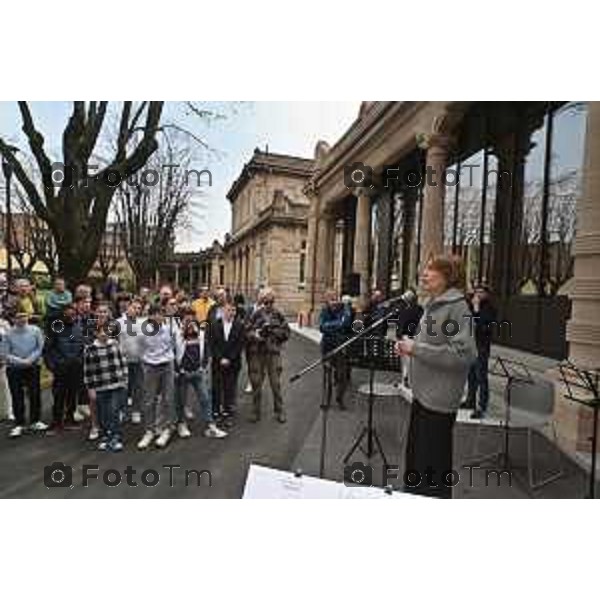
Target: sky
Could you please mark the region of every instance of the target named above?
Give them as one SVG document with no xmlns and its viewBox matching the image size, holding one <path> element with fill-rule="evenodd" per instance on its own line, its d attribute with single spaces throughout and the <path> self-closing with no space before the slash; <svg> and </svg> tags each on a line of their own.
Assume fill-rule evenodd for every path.
<svg viewBox="0 0 600 600">
<path fill-rule="evenodd" d="M 210 169 L 212 176 L 212 186 L 204 185 L 199 192 L 195 192 L 192 226 L 178 235 L 177 249 L 181 251 L 197 251 L 211 244 L 214 239 L 223 240 L 224 234 L 230 230 L 231 216 L 229 203 L 225 195 L 256 148 L 273 152 L 312 158 L 317 141 L 324 140 L 333 145 L 358 116 L 359 101 L 341 102 L 194 102 L 222 116 L 222 118 L 203 120 L 190 113 L 184 103 L 167 102 L 163 112 L 163 122 L 174 122 L 192 132 L 209 146 L 207 150 L 196 144 L 194 167 L 198 169 Z M 61 137 L 71 109 L 70 102 L 32 102 L 31 107 L 36 127 L 43 133 L 47 150 L 54 160 L 61 159 Z M 15 102 L 0 102 L 0 135 L 22 149 L 27 150 L 26 137 L 22 134 L 20 114 Z M 113 109 L 117 113 L 119 108 L 117 104 Z"/>
</svg>

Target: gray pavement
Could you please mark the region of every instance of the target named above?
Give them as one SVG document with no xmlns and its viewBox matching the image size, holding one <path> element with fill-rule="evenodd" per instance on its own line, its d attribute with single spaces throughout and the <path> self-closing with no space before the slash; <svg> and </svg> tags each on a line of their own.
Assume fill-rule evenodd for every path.
<svg viewBox="0 0 600 600">
<path fill-rule="evenodd" d="M 84 440 L 85 431 L 66 432 L 57 438 L 31 434 L 16 440 L 7 439 L 8 424 L 0 424 L 0 498 L 241 498 L 248 466 L 251 462 L 282 469 L 299 469 L 310 475 L 318 475 L 321 428 L 320 394 L 321 376 L 318 368 L 293 385 L 287 383 L 289 376 L 318 357 L 318 346 L 309 339 L 294 333 L 284 357 L 284 385 L 289 421 L 282 425 L 273 421 L 270 392 L 264 394 L 264 418 L 258 425 L 247 422 L 250 411 L 250 396 L 239 393 L 239 420 L 227 439 L 209 440 L 201 437 L 199 426 L 190 440 L 175 440 L 164 450 L 136 451 L 135 444 L 142 432 L 140 426 L 128 425 L 125 431 L 127 448 L 121 453 L 112 454 L 95 451 L 93 444 Z M 586 481 L 584 472 L 567 458 L 563 456 L 564 476 L 534 493 L 526 483 L 524 434 L 517 432 L 511 435 L 512 483 L 504 475 L 498 487 L 494 474 L 485 482 L 485 469 L 472 470 L 472 486 L 469 471 L 460 465 L 468 461 L 476 428 L 472 423 L 458 423 L 456 428 L 454 465 L 460 476 L 460 483 L 455 489 L 455 498 L 571 498 L 584 496 Z M 343 412 L 333 408 L 329 415 L 326 478 L 343 480 L 343 457 L 357 434 L 366 415 L 365 397 L 356 390 L 366 379 L 366 373 L 356 369 L 353 373 L 353 390 L 348 399 L 349 411 Z M 378 399 L 375 406 L 375 421 L 388 462 L 397 466 L 401 476 L 409 404 L 399 394 Z M 47 489 L 44 484 L 44 467 L 56 461 L 72 466 L 74 487 Z M 100 476 L 108 469 L 116 469 L 122 473 L 122 483 L 114 488 L 93 480 L 87 488 L 81 487 L 82 465 L 98 465 Z M 537 435 L 535 442 L 538 476 L 556 466 L 556 456 L 545 438 Z M 482 450 L 495 450 L 500 442 L 499 427 L 485 426 L 480 429 Z M 208 486 L 208 475 L 201 475 L 199 487 L 194 476 L 185 486 L 184 469 L 210 470 L 213 486 Z M 161 476 L 160 483 L 153 487 L 140 483 L 141 472 L 154 468 Z M 376 456 L 369 462 L 374 469 L 373 483 L 382 483 L 382 459 Z M 127 486 L 124 471 L 129 466 L 136 470 L 137 487 Z M 395 374 L 378 373 L 377 382 L 395 382 Z M 173 486 L 169 486 L 169 465 L 181 465 L 180 469 L 173 468 Z M 43 406 L 47 414 L 50 402 L 47 396 Z M 354 460 L 367 462 L 358 451 Z M 395 488 L 402 482 L 390 480 Z"/>
</svg>

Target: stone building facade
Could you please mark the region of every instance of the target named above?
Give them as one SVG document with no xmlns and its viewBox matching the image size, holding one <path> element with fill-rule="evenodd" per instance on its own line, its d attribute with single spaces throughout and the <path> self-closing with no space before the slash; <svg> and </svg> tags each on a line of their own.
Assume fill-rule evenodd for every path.
<svg viewBox="0 0 600 600">
<path fill-rule="evenodd" d="M 322 144 L 317 153 L 315 170 L 306 188 L 311 200 L 308 223 L 308 275 L 304 309 L 315 318 L 326 287 L 348 288 L 352 282 L 362 300 L 374 285 L 390 295 L 417 284 L 419 270 L 431 253 L 454 252 L 464 256 L 471 281 L 487 281 L 495 294 L 501 317 L 512 322 L 512 334 L 504 343 L 519 349 L 559 359 L 569 358 L 584 366 L 600 368 L 600 102 L 363 102 L 357 119 L 333 147 Z M 557 389 L 557 405 L 563 445 L 572 450 L 586 444 L 591 411 L 564 400 L 560 385 Z M 342 257 L 336 256 L 335 248 L 342 248 Z M 355 182 L 347 177 L 356 171 Z"/>
<path fill-rule="evenodd" d="M 229 190 L 227 197 L 231 204 L 232 214 L 231 234 L 226 237 L 224 248 L 226 259 L 226 285 L 234 293 L 242 293 L 248 300 L 253 300 L 259 288 L 265 286 L 273 288 L 277 297 L 277 303 L 287 315 L 295 317 L 304 302 L 307 268 L 307 220 L 309 201 L 304 189 L 313 172 L 314 160 L 260 151 L 256 149 L 253 155 Z"/>
<path fill-rule="evenodd" d="M 202 287 L 206 286 L 212 289 L 225 285 L 226 279 L 225 273 L 226 265 L 226 259 L 222 245 L 216 239 L 211 246 L 198 252 L 175 252 L 169 253 L 169 257 L 160 264 L 155 274 L 155 285 L 169 284 L 176 288 L 185 290 L 189 293 L 195 293 Z"/>
</svg>

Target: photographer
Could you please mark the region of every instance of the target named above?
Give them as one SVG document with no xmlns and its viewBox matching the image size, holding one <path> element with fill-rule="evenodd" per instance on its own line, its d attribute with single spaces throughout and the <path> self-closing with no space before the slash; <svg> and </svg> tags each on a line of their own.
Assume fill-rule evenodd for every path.
<svg viewBox="0 0 600 600">
<path fill-rule="evenodd" d="M 497 312 L 491 298 L 490 290 L 484 285 L 476 285 L 470 298 L 469 303 L 475 324 L 475 337 L 477 349 L 477 358 L 470 368 L 468 380 L 468 391 L 467 398 L 461 408 L 473 409 L 471 419 L 481 419 L 485 416 L 489 401 L 488 367 L 491 348 L 492 324 L 496 322 Z M 477 391 L 479 391 L 479 405 L 476 406 Z"/>
<path fill-rule="evenodd" d="M 427 261 L 421 280 L 423 289 L 429 296 L 424 305 L 424 313 L 420 323 L 420 329 L 414 340 L 404 339 L 396 343 L 396 351 L 399 355 L 411 357 L 411 378 L 413 394 L 405 463 L 405 476 L 411 473 L 414 478 L 408 481 L 407 491 L 433 496 L 450 498 L 452 489 L 443 477 L 452 470 L 452 437 L 455 420 L 470 366 L 476 355 L 475 343 L 463 321 L 470 312 L 461 289 L 464 278 L 460 258 L 439 256 Z"/>
<path fill-rule="evenodd" d="M 341 343 L 347 340 L 352 332 L 353 311 L 350 297 L 346 296 L 340 301 L 335 290 L 329 290 L 325 296 L 325 303 L 321 311 L 319 329 L 322 334 L 321 343 L 322 356 L 333 350 Z M 338 353 L 330 362 L 333 372 L 336 391 L 336 402 L 341 410 L 345 410 L 344 396 L 350 380 L 350 368 L 345 357 Z"/>
<path fill-rule="evenodd" d="M 249 318 L 246 325 L 247 353 L 249 375 L 252 387 L 254 410 L 251 422 L 258 422 L 261 418 L 261 398 L 263 381 L 267 373 L 274 401 L 274 411 L 278 422 L 285 423 L 287 419 L 284 411 L 280 380 L 282 371 L 281 356 L 281 348 L 290 337 L 290 328 L 283 314 L 274 307 L 275 296 L 272 290 L 266 287 L 261 294 L 262 304 Z"/>
</svg>

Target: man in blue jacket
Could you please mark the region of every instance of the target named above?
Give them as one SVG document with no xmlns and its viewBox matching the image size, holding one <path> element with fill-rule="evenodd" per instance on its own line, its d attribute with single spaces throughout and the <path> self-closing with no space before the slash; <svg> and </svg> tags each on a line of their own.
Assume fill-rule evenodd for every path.
<svg viewBox="0 0 600 600">
<path fill-rule="evenodd" d="M 77 313 L 75 305 L 71 304 L 65 307 L 61 318 L 55 320 L 50 328 L 45 354 L 46 365 L 53 374 L 53 380 L 52 391 L 54 400 L 53 411 L 52 430 L 60 431 L 64 428 L 70 429 L 79 427 L 75 421 L 74 416 L 77 405 L 77 399 L 83 387 L 83 370 L 84 330 L 80 323 L 76 320 Z"/>
<path fill-rule="evenodd" d="M 353 312 L 350 298 L 346 297 L 341 301 L 336 291 L 330 289 L 325 296 L 325 303 L 320 314 L 321 350 L 323 355 L 331 351 L 348 338 L 352 333 Z M 344 396 L 350 380 L 350 369 L 345 358 L 339 353 L 330 362 L 333 371 L 336 394 L 336 402 L 341 410 L 345 410 Z"/>
</svg>

